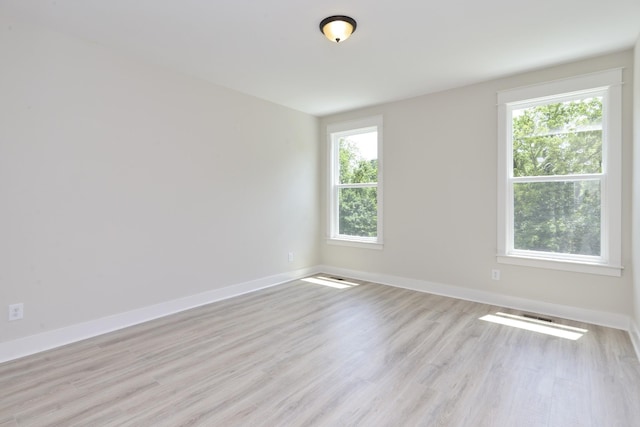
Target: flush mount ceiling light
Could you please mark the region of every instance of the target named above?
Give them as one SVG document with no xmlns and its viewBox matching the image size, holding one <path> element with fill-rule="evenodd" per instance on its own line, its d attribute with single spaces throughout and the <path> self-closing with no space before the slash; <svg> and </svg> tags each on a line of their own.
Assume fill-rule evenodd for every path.
<svg viewBox="0 0 640 427">
<path fill-rule="evenodd" d="M 334 16 L 331 16 L 324 19 L 320 22 L 320 30 L 330 41 L 338 43 L 347 39 L 356 29 L 357 24 L 353 18 L 347 16 L 338 15 Z"/>
</svg>

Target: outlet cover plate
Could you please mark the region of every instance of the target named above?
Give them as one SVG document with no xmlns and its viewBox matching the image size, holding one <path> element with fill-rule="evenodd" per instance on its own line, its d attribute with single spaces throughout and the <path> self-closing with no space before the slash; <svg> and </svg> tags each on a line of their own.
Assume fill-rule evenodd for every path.
<svg viewBox="0 0 640 427">
<path fill-rule="evenodd" d="M 13 321 L 22 319 L 24 315 L 24 304 L 22 303 L 16 303 L 18 304 L 13 304 L 9 305 L 9 321 Z"/>
</svg>

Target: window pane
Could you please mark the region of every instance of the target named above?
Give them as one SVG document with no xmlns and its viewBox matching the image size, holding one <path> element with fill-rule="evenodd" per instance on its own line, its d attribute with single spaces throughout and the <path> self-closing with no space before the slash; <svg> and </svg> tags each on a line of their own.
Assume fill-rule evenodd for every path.
<svg viewBox="0 0 640 427">
<path fill-rule="evenodd" d="M 531 176 L 579 174 L 602 173 L 602 97 L 593 97 L 580 100 L 548 104 L 512 111 L 513 149 L 513 172 L 515 177 Z"/>
<path fill-rule="evenodd" d="M 343 188 L 339 189 L 339 234 L 360 237 L 377 237 L 377 188 L 371 187 L 367 188 Z"/>
<path fill-rule="evenodd" d="M 514 183 L 514 249 L 570 254 L 599 256 L 601 252 L 601 225 L 600 216 L 601 200 L 600 181 L 596 180 L 574 182 Z"/>
<path fill-rule="evenodd" d="M 339 150 L 340 172 L 339 183 L 343 184 L 348 183 L 373 183 L 377 182 L 378 157 L 377 152 L 377 131 L 353 135 L 340 139 L 339 144 Z"/>
</svg>

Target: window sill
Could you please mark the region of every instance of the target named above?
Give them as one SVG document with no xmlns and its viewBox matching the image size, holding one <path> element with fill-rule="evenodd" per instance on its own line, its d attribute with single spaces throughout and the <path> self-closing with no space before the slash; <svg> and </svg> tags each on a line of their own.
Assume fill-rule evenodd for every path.
<svg viewBox="0 0 640 427">
<path fill-rule="evenodd" d="M 333 238 L 327 238 L 326 242 L 330 245 L 347 246 L 361 248 L 379 250 L 383 250 L 383 244 L 379 242 L 366 241 L 362 240 L 353 239 Z"/>
<path fill-rule="evenodd" d="M 532 267 L 592 274 L 619 277 L 622 275 L 623 267 L 604 264 L 587 263 L 581 262 L 562 260 L 509 255 L 497 255 L 497 263 Z"/>
</svg>

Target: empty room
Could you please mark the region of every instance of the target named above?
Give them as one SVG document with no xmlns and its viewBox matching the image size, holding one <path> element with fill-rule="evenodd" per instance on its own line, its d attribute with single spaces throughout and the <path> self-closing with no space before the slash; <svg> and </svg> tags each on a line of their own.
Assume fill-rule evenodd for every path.
<svg viewBox="0 0 640 427">
<path fill-rule="evenodd" d="M 640 426 L 640 3 L 636 0 L 433 2 L 412 0 L 312 3 L 289 0 L 255 1 L 149 0 L 0 0 L 0 311 L 0 427 L 63 426 Z"/>
</svg>

